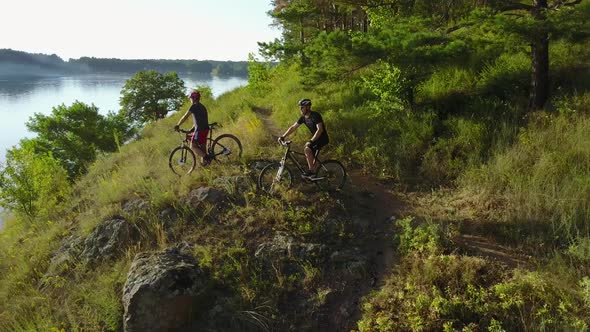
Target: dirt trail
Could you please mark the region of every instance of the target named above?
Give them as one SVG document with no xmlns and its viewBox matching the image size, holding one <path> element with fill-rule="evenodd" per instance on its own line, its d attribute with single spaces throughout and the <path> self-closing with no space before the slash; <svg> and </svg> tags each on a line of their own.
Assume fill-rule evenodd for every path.
<svg viewBox="0 0 590 332">
<path fill-rule="evenodd" d="M 370 240 L 355 244 L 360 253 L 368 258 L 366 278 L 354 287 L 348 284 L 338 290 L 338 295 L 332 298 L 321 319 L 320 326 L 322 330 L 339 331 L 346 331 L 356 328 L 355 324 L 361 314 L 359 302 L 361 298 L 369 293 L 372 289 L 379 288 L 384 282 L 396 260 L 396 255 L 393 245 L 393 236 L 392 231 L 393 221 L 400 216 L 403 206 L 402 201 L 395 196 L 386 183 L 382 183 L 371 177 L 357 170 L 349 170 L 346 188 L 346 192 L 351 194 L 346 200 L 355 205 L 353 214 L 361 216 L 363 221 L 368 223 L 365 227 L 370 235 Z M 279 128 L 271 118 L 269 110 L 259 108 L 254 110 L 262 121 L 273 141 L 283 133 L 284 129 Z"/>
<path fill-rule="evenodd" d="M 481 257 L 493 261 L 501 263 L 511 269 L 520 268 L 531 269 L 532 265 L 527 256 L 509 247 L 498 244 L 492 239 L 483 236 L 472 234 L 459 234 L 457 238 L 455 238 L 457 245 L 465 250 L 467 255 Z"/>
<path fill-rule="evenodd" d="M 398 259 L 394 245 L 394 237 L 393 230 L 395 221 L 404 215 L 405 207 L 403 201 L 398 198 L 391 189 L 391 184 L 380 182 L 372 177 L 361 173 L 360 171 L 355 170 L 350 172 L 346 189 L 351 195 L 350 199 L 353 205 L 353 214 L 362 216 L 362 221 L 367 223 L 364 237 L 361 242 L 356 244 L 360 252 L 367 260 L 365 278 L 347 283 L 345 288 L 337 290 L 341 293 L 329 305 L 326 320 L 324 324 L 325 330 L 336 331 L 349 331 L 357 328 L 356 323 L 361 317 L 361 299 L 372 291 L 382 287 L 397 263 Z"/>
<path fill-rule="evenodd" d="M 286 129 L 281 130 L 271 118 L 271 111 L 267 109 L 261 108 L 255 108 L 254 111 L 259 117 L 262 121 L 270 136 L 274 139 L 275 139 L 281 135 Z"/>
<path fill-rule="evenodd" d="M 366 224 L 366 238 L 359 242 L 353 244 L 367 260 L 366 278 L 351 284 L 343 281 L 340 287 L 335 286 L 337 291 L 319 317 L 318 328 L 323 331 L 348 331 L 356 328 L 356 322 L 361 318 L 361 307 L 360 302 L 362 297 L 381 287 L 392 273 L 398 258 L 394 245 L 393 225 L 396 220 L 412 214 L 412 204 L 406 200 L 403 195 L 397 195 L 392 183 L 383 182 L 358 170 L 348 170 L 348 179 L 345 192 L 348 196 L 344 198 L 348 204 L 354 205 L 353 211 L 355 215 L 359 215 Z M 476 256 L 499 262 L 510 268 L 525 267 L 529 265 L 526 259 L 510 248 L 497 244 L 491 239 L 474 234 L 461 234 L 454 240 L 464 254 Z M 275 140 L 285 130 L 278 127 L 271 118 L 269 110 L 259 108 L 254 110 L 259 116 L 267 130 L 271 139 Z"/>
</svg>

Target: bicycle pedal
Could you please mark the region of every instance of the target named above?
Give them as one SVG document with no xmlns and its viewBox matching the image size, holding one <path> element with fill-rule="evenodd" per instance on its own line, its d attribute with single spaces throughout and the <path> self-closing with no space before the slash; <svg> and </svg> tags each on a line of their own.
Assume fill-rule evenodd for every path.
<svg viewBox="0 0 590 332">
<path fill-rule="evenodd" d="M 315 177 L 311 178 L 307 178 L 311 181 L 317 181 L 325 179 L 325 177 Z"/>
</svg>

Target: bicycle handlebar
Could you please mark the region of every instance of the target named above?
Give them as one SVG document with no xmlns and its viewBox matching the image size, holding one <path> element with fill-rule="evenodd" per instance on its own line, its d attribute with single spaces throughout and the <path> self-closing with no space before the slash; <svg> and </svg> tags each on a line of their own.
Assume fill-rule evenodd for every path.
<svg viewBox="0 0 590 332">
<path fill-rule="evenodd" d="M 293 141 L 289 141 L 281 140 L 279 138 L 279 143 L 284 146 L 287 146 L 291 144 L 292 142 Z"/>
<path fill-rule="evenodd" d="M 210 129 L 214 129 L 222 126 L 219 123 L 215 122 L 214 123 L 210 123 L 209 126 Z M 186 134 L 189 134 L 194 132 L 194 130 L 184 130 L 179 128 L 178 131 L 179 132 Z"/>
</svg>

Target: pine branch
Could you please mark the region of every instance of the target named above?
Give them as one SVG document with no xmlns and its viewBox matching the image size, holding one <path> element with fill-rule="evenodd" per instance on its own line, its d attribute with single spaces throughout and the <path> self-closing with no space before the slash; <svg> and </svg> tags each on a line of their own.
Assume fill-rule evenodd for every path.
<svg viewBox="0 0 590 332">
<path fill-rule="evenodd" d="M 581 0 L 575 0 L 571 1 L 563 0 L 558 0 L 550 6 L 549 5 L 549 9 L 558 9 L 559 7 L 574 6 L 581 3 L 583 1 Z"/>
<path fill-rule="evenodd" d="M 445 31 L 447 35 L 462 28 L 472 26 L 476 23 L 472 22 L 466 22 L 453 26 L 454 27 L 450 27 Z"/>
<path fill-rule="evenodd" d="M 528 11 L 533 9 L 534 7 L 533 6 L 520 3 L 507 0 L 505 0 L 505 5 L 499 10 L 502 12 L 516 10 L 526 10 Z"/>
</svg>

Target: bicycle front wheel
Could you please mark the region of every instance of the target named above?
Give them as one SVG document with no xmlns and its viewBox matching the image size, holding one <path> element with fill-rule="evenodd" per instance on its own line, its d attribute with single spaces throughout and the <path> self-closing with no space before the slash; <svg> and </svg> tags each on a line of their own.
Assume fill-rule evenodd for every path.
<svg viewBox="0 0 590 332">
<path fill-rule="evenodd" d="M 185 147 L 180 146 L 174 149 L 171 153 L 169 159 L 169 166 L 172 171 L 179 176 L 191 173 L 194 169 L 196 165 L 196 159 L 195 155 L 191 149 L 185 146 Z"/>
<path fill-rule="evenodd" d="M 329 160 L 322 163 L 318 169 L 317 174 L 317 182 L 320 187 L 324 190 L 331 191 L 335 191 L 339 190 L 343 188 L 346 181 L 347 176 L 346 171 L 344 167 L 339 161 L 333 160 Z"/>
<path fill-rule="evenodd" d="M 214 160 L 223 163 L 237 163 L 241 159 L 242 153 L 242 147 L 241 143 L 238 138 L 233 135 L 229 134 L 224 134 L 217 137 L 213 142 L 210 148 L 209 153 L 210 157 Z"/>
<path fill-rule="evenodd" d="M 278 163 L 271 163 L 263 168 L 258 178 L 258 187 L 263 191 L 269 194 L 272 194 L 281 190 L 288 189 L 292 185 L 293 179 L 292 173 L 288 167 L 284 166 L 281 170 L 281 165 Z"/>
</svg>

